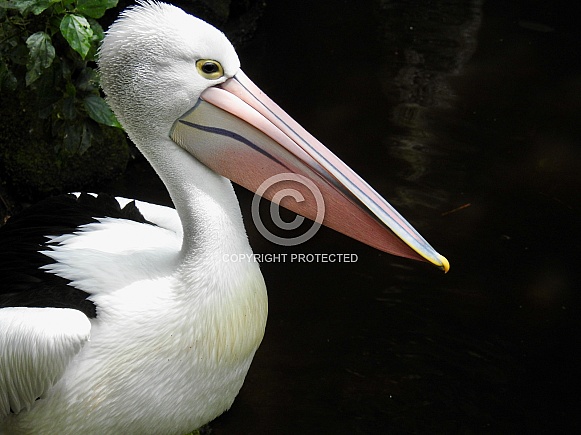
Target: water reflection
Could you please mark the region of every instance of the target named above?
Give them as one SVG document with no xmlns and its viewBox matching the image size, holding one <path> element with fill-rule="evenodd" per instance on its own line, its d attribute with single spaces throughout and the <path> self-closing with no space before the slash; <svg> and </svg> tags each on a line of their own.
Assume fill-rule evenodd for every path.
<svg viewBox="0 0 581 435">
<path fill-rule="evenodd" d="M 407 164 L 401 171 L 394 173 L 392 182 L 397 185 L 392 201 L 418 211 L 417 216 L 426 216 L 427 209 L 444 211 L 451 200 L 447 186 L 437 187 L 427 181 L 445 174 L 449 177 L 461 175 L 455 165 L 458 160 L 448 158 L 451 153 L 462 153 L 462 146 L 442 147 L 440 143 L 450 139 L 442 135 L 435 118 L 456 107 L 458 98 L 450 79 L 463 73 L 476 48 L 481 19 L 481 1 L 438 1 L 415 5 L 385 0 L 381 2 L 382 22 L 382 39 L 384 50 L 382 85 L 385 95 L 393 101 L 391 122 L 396 132 L 386 136 L 384 147 L 389 155 Z M 402 179 L 409 183 L 402 185 Z"/>
</svg>

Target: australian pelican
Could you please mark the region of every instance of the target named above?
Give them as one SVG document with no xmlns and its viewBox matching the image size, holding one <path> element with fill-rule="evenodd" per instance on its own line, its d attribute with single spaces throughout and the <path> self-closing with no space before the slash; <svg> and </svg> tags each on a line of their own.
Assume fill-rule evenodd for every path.
<svg viewBox="0 0 581 435">
<path fill-rule="evenodd" d="M 147 2 L 125 11 L 109 30 L 100 50 L 99 63 L 102 85 L 111 106 L 124 128 L 166 184 L 177 210 L 146 203 L 103 196 L 79 195 L 59 197 L 26 210 L 2 228 L 3 269 L 0 317 L 0 434 L 184 434 L 212 420 L 232 405 L 263 336 L 267 315 L 267 291 L 256 261 L 224 262 L 224 254 L 251 254 L 231 180 L 256 191 L 266 179 L 276 174 L 297 173 L 311 180 L 322 193 L 325 203 L 324 224 L 386 252 L 433 263 L 446 271 L 449 265 L 395 210 L 349 168 L 280 109 L 243 74 L 233 46 L 219 30 L 171 5 Z M 307 218 L 317 218 L 314 201 L 282 203 Z M 46 211 L 56 203 L 60 212 L 58 219 Z M 33 225 L 35 213 L 44 217 L 43 226 Z M 34 242 L 37 236 L 45 236 L 43 243 Z"/>
</svg>

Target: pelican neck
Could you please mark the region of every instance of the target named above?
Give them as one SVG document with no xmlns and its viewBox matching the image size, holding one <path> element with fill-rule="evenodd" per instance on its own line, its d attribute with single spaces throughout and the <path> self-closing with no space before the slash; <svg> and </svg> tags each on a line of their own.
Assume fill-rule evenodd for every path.
<svg viewBox="0 0 581 435">
<path fill-rule="evenodd" d="M 192 256 L 208 258 L 208 256 L 241 253 L 245 253 L 250 250 L 238 201 L 230 181 L 211 170 L 166 136 L 151 147 L 148 143 L 138 146 L 167 188 L 181 221 L 183 230 L 182 257 Z"/>
</svg>

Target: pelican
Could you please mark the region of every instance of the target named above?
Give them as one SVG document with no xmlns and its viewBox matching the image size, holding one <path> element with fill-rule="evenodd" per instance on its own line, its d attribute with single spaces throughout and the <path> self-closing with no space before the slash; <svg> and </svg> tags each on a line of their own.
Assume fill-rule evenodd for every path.
<svg viewBox="0 0 581 435">
<path fill-rule="evenodd" d="M 83 194 L 59 197 L 32 207 L 4 225 L 1 241 L 6 252 L 0 314 L 0 434 L 185 434 L 217 417 L 231 406 L 240 389 L 264 333 L 267 315 L 267 292 L 258 264 L 253 261 L 224 261 L 225 254 L 252 255 L 231 180 L 256 192 L 272 175 L 297 174 L 311 181 L 321 193 L 325 204 L 324 218 L 318 217 L 314 200 L 288 201 L 289 208 L 383 251 L 431 263 L 446 271 L 449 264 L 383 198 L 274 103 L 242 72 L 234 47 L 220 31 L 172 5 L 146 1 L 123 12 L 107 33 L 99 53 L 100 83 L 120 123 L 166 185 L 176 209 L 126 199 Z M 308 195 L 306 188 L 287 183 L 282 186 Z M 264 192 L 264 197 L 285 203 L 276 193 Z M 41 225 L 33 225 L 36 212 L 45 220 Z M 46 236 L 40 244 L 31 242 L 36 235 Z M 48 210 L 55 203 L 60 220 Z M 100 205 L 108 211 L 99 215 Z M 25 273 L 25 264 L 34 269 Z"/>
</svg>

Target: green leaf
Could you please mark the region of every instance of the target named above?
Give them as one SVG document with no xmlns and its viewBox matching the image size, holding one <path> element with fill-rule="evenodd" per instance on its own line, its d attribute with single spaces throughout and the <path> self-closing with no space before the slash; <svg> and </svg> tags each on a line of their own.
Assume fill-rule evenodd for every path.
<svg viewBox="0 0 581 435">
<path fill-rule="evenodd" d="M 0 7 L 4 9 L 18 9 L 18 11 L 22 14 L 24 14 L 28 8 L 29 8 L 37 1 L 35 0 L 13 0 L 11 1 L 4 1 L 0 2 Z"/>
<path fill-rule="evenodd" d="M 49 8 L 54 1 L 50 0 L 36 0 L 32 6 L 30 10 L 34 15 L 38 15 L 44 11 Z"/>
<path fill-rule="evenodd" d="M 50 67 L 55 57 L 55 49 L 48 34 L 44 32 L 36 32 L 27 39 L 26 43 L 29 50 L 29 55 L 27 65 L 26 84 L 29 85 L 38 79 L 46 68 Z"/>
<path fill-rule="evenodd" d="M 77 10 L 85 15 L 89 17 L 96 18 L 101 18 L 104 14 L 107 9 L 117 6 L 117 0 L 77 0 Z"/>
<path fill-rule="evenodd" d="M 0 2 L 0 7 L 7 9 L 17 9 L 22 15 L 26 15 L 31 11 L 34 15 L 38 15 L 52 5 L 56 0 L 14 0 L 12 1 L 4 1 Z"/>
<path fill-rule="evenodd" d="M 91 47 L 91 40 L 93 36 L 93 30 L 85 17 L 73 14 L 69 14 L 62 18 L 59 28 L 62 34 L 73 50 L 79 53 L 84 60 Z"/>
<path fill-rule="evenodd" d="M 101 41 L 103 40 L 104 36 L 104 32 L 102 27 L 95 19 L 89 18 L 88 21 L 93 31 L 93 38 L 92 40 L 97 44 L 94 45 L 98 46 Z"/>
<path fill-rule="evenodd" d="M 115 116 L 107 104 L 100 96 L 96 95 L 88 95 L 83 101 L 84 106 L 90 118 L 101 124 L 118 128 L 122 128 Z"/>
<path fill-rule="evenodd" d="M 103 29 L 99 23 L 94 19 L 89 17 L 87 20 L 89 23 L 93 32 L 93 35 L 91 39 L 91 48 L 86 56 L 86 60 L 94 60 L 97 51 L 100 44 L 104 37 L 104 33 Z"/>
</svg>

